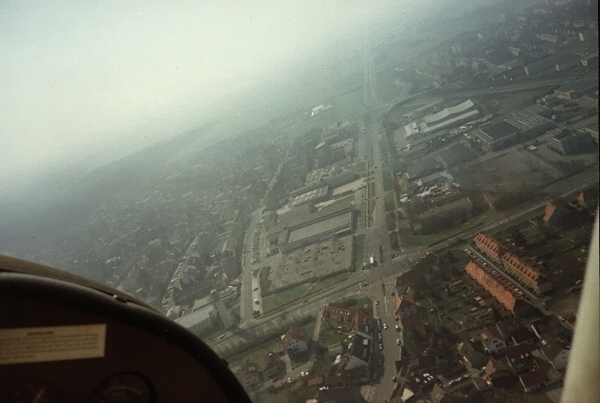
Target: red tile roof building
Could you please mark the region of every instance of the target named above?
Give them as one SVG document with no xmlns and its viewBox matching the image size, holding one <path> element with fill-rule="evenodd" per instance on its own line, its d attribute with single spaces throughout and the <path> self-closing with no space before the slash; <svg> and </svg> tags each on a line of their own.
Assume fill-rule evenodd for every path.
<svg viewBox="0 0 600 403">
<path fill-rule="evenodd" d="M 508 364 L 517 372 L 523 371 L 525 369 L 531 366 L 534 361 L 534 358 L 531 352 L 533 347 L 525 343 L 510 347 L 506 351 L 505 356 Z"/>
<path fill-rule="evenodd" d="M 394 313 L 396 317 L 403 318 L 408 316 L 417 315 L 417 307 L 414 300 L 413 296 L 406 294 L 397 295 L 395 301 L 395 309 Z"/>
<path fill-rule="evenodd" d="M 306 332 L 304 328 L 294 327 L 290 327 L 282 338 L 282 342 L 283 350 L 289 354 L 296 354 L 304 352 L 308 349 L 307 337 Z"/>
<path fill-rule="evenodd" d="M 590 208 L 595 208 L 598 202 L 598 189 L 594 187 L 593 188 L 589 188 L 582 191 L 576 198 L 578 203 L 581 207 Z"/>
<path fill-rule="evenodd" d="M 364 331 L 368 332 L 368 326 L 370 322 L 370 317 L 367 312 L 362 309 L 352 308 L 344 308 L 329 303 L 325 308 L 323 314 L 323 320 L 331 327 L 338 329 L 342 329 L 347 331 L 354 330 Z"/>
<path fill-rule="evenodd" d="M 510 247 L 503 244 L 499 241 L 492 237 L 483 233 L 478 233 L 474 239 L 477 247 L 489 256 L 496 259 L 501 262 L 505 269 L 522 283 L 536 292 L 542 293 L 552 290 L 552 285 L 549 279 L 542 274 L 543 267 L 527 259 L 518 256 L 510 251 Z"/>
<path fill-rule="evenodd" d="M 564 224 L 566 217 L 570 211 L 552 202 L 548 202 L 545 208 L 543 222 L 551 226 L 559 226 Z"/>
<path fill-rule="evenodd" d="M 402 329 L 406 336 L 417 334 L 421 335 L 425 335 L 426 331 L 425 326 L 421 317 L 417 314 L 418 315 L 413 315 L 404 317 L 400 320 L 400 324 Z"/>
<path fill-rule="evenodd" d="M 528 304 L 519 296 L 514 294 L 510 290 L 506 288 L 481 266 L 472 261 L 467 264 L 465 268 L 466 272 L 480 285 L 508 310 L 517 316 L 523 311 L 529 308 Z"/>
<path fill-rule="evenodd" d="M 519 281 L 532 288 L 537 292 L 542 293 L 549 291 L 553 288 L 550 280 L 542 274 L 543 267 L 527 259 L 522 258 L 507 251 L 502 257 L 502 263 L 504 267 L 517 277 Z"/>
<path fill-rule="evenodd" d="M 478 233 L 474 238 L 476 244 L 478 248 L 491 257 L 498 259 L 500 259 L 505 252 L 506 252 L 507 248 L 495 239 L 483 233 Z"/>
</svg>

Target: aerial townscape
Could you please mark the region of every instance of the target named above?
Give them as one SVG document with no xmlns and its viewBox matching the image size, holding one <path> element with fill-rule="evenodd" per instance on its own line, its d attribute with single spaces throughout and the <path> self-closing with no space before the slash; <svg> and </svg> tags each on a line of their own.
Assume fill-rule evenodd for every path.
<svg viewBox="0 0 600 403">
<path fill-rule="evenodd" d="M 289 102 L 273 88 L 263 95 L 271 100 L 252 106 L 268 119 L 250 118 L 244 110 L 235 124 L 223 118 L 94 170 L 85 177 L 77 207 L 45 209 L 44 220 L 30 219 L 39 227 L 69 221 L 50 237 L 19 238 L 17 229 L 3 247 L 11 254 L 61 267 L 116 288 L 143 300 L 197 335 L 224 358 L 255 402 L 559 402 L 566 373 L 598 198 L 598 2 L 583 0 L 545 0 L 541 1 L 483 1 L 467 9 L 398 24 L 398 17 L 365 28 L 356 39 L 293 73 L 299 95 Z M 23 246 L 35 243 L 35 255 Z"/>
</svg>

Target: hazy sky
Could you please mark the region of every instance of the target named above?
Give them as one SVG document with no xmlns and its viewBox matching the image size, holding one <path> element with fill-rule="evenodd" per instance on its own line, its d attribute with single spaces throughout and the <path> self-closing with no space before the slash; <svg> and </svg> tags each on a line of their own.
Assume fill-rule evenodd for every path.
<svg viewBox="0 0 600 403">
<path fill-rule="evenodd" d="M 89 154 L 112 147 L 135 150 L 173 135 L 202 122 L 198 113 L 212 109 L 223 96 L 251 82 L 278 65 L 300 57 L 332 37 L 357 28 L 366 15 L 381 12 L 382 1 L 375 10 L 372 2 L 347 0 L 259 1 L 204 0 L 200 1 L 43 1 L 3 0 L 0 6 L 0 192 L 7 183 L 44 172 L 67 161 L 89 158 Z M 387 2 L 397 8 L 402 2 Z"/>
</svg>

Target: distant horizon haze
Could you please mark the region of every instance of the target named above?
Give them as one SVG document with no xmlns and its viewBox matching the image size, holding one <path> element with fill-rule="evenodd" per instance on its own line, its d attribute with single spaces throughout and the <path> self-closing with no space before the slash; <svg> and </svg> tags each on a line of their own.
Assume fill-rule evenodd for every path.
<svg viewBox="0 0 600 403">
<path fill-rule="evenodd" d="M 8 1 L 0 7 L 0 49 L 4 55 L 0 62 L 0 108 L 4 111 L 0 123 L 0 192 L 12 192 L 45 176 L 48 172 L 97 166 L 133 153 L 151 145 L 196 128 L 225 110 L 228 102 L 241 101 L 235 97 L 254 89 L 294 64 L 306 62 L 307 58 L 373 18 L 381 18 L 390 10 L 398 10 L 410 3 L 386 1 L 373 8 L 365 1 L 304 1 L 280 2 L 270 1 L 221 3 L 216 1 L 167 3 L 119 2 L 82 3 L 65 1 L 46 3 Z"/>
</svg>

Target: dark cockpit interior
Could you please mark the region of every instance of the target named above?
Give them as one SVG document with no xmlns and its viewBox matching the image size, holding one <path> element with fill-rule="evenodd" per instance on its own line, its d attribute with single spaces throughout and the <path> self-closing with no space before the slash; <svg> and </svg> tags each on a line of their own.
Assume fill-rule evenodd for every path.
<svg viewBox="0 0 600 403">
<path fill-rule="evenodd" d="M 115 290 L 82 278 L 43 266 L 11 258 L 0 257 L 0 402 L 102 402 L 135 403 L 201 401 L 212 402 L 233 401 L 237 402 L 250 401 L 245 392 L 224 361 L 198 338 L 143 303 Z"/>
</svg>

